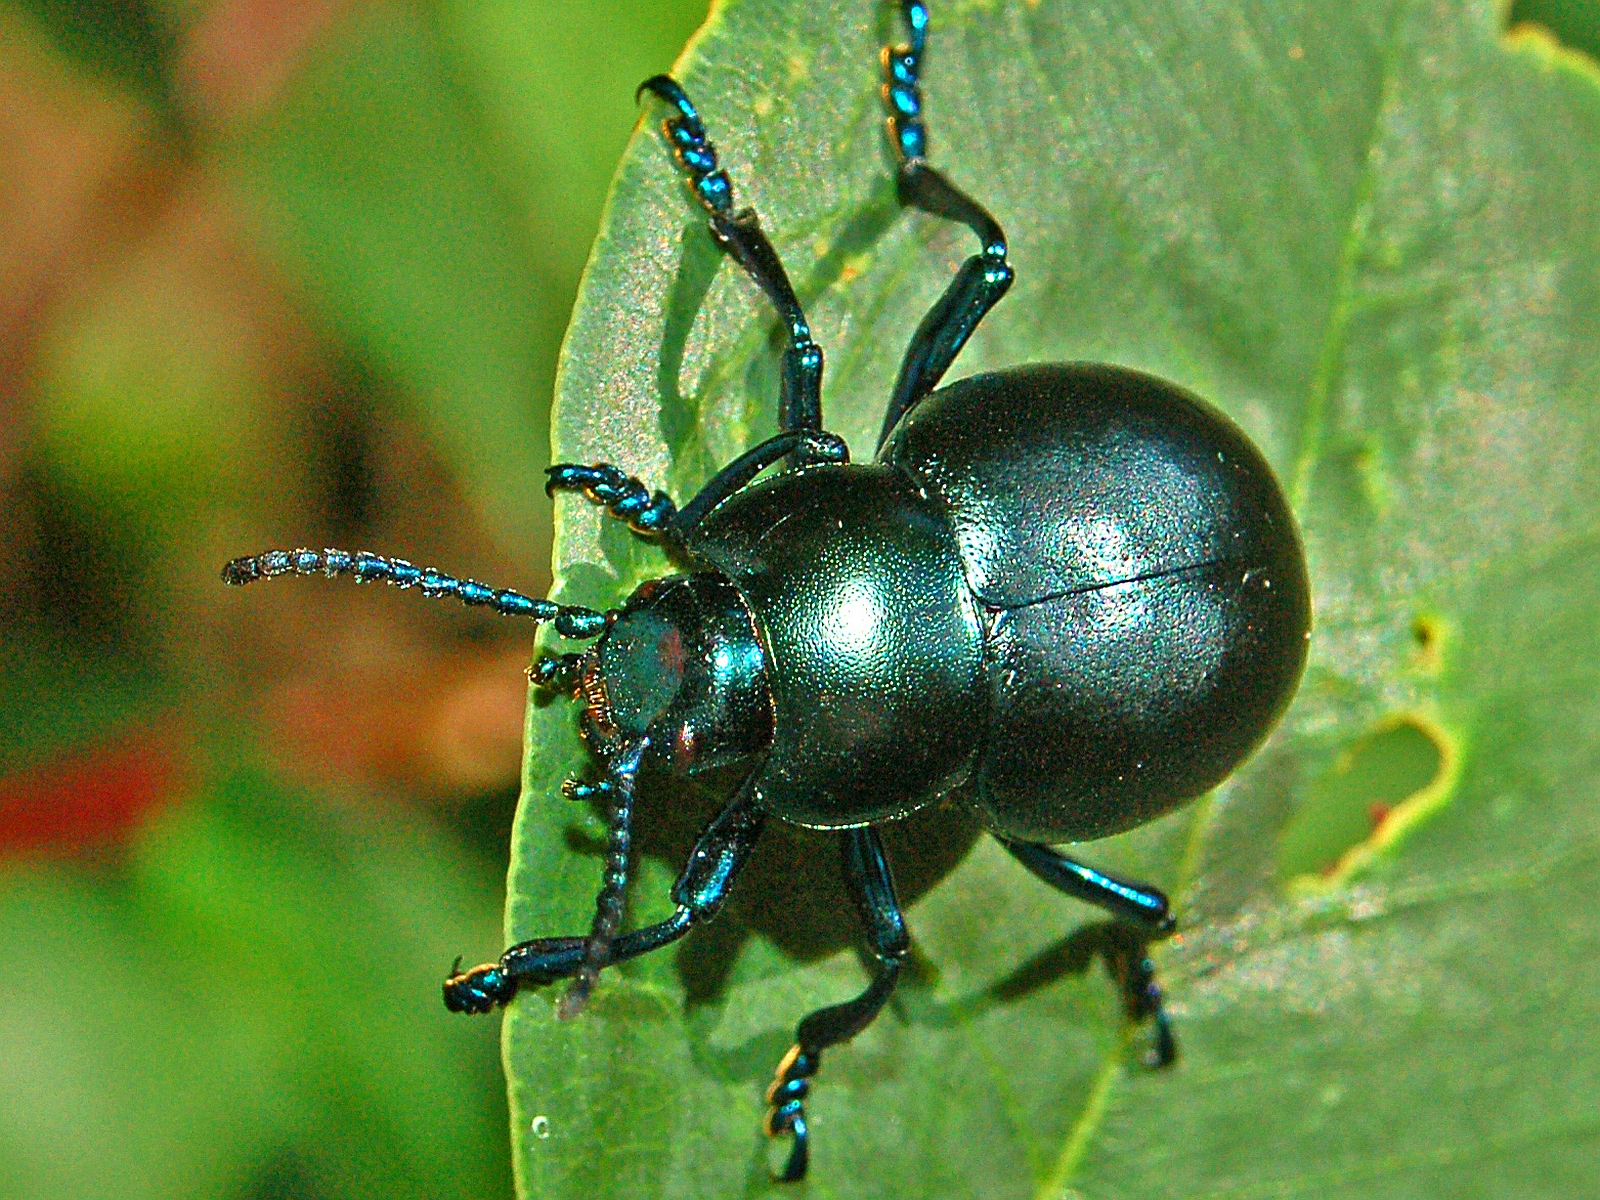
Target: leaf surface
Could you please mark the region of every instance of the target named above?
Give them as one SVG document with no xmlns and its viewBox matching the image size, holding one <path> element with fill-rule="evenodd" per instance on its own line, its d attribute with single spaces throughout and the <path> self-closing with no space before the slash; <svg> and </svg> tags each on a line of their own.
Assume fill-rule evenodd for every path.
<svg viewBox="0 0 1600 1200">
<path fill-rule="evenodd" d="M 1104 974 L 1062 941 L 1096 914 L 1043 888 L 958 820 L 938 811 L 889 831 L 919 963 L 889 1012 L 848 1047 L 828 1052 L 809 1104 L 815 1147 L 807 1196 L 1174 1197 L 1572 1196 L 1587 1190 L 1600 1132 L 1595 868 L 1600 836 L 1600 408 L 1600 93 L 1593 65 L 1533 33 L 1507 38 L 1484 0 L 1358 0 L 1339 4 L 1038 2 L 936 6 L 925 81 L 933 161 L 989 206 L 1009 232 L 1018 282 L 957 362 L 953 376 L 1029 361 L 1104 359 L 1156 372 L 1210 398 L 1258 441 L 1291 495 L 1308 546 L 1316 615 L 1311 659 L 1296 702 L 1268 746 L 1214 795 L 1159 823 L 1085 849 L 1085 858 L 1171 890 L 1183 933 L 1156 951 L 1183 1052 L 1172 1072 L 1148 1072 Z M 789 832 L 769 839 L 727 914 L 674 950 L 612 972 L 583 1019 L 558 1024 L 549 992 L 518 998 L 504 1031 L 520 1186 L 527 1197 L 697 1197 L 768 1193 L 762 1094 L 800 1016 L 865 982 L 828 838 Z M 827 353 L 826 420 L 867 458 L 902 346 L 972 244 L 967 231 L 896 210 L 877 96 L 877 46 L 900 33 L 875 5 L 728 0 L 678 63 L 744 202 L 761 211 Z M 554 425 L 556 460 L 615 461 L 685 501 L 714 468 L 774 429 L 777 351 L 772 311 L 712 244 L 650 121 L 624 156 L 563 352 Z M 507 933 L 513 940 L 586 929 L 599 876 L 597 822 L 558 797 L 561 777 L 589 770 L 568 702 L 531 705 L 526 785 L 514 849 Z M 609 605 L 666 565 L 657 553 L 575 497 L 558 501 L 558 596 Z M 709 801 L 651 796 L 631 920 L 654 920 Z"/>
</svg>

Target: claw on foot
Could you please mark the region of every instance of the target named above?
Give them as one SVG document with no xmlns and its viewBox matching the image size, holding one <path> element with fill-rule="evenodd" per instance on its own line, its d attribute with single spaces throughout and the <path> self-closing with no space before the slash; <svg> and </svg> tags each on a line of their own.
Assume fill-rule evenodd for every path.
<svg viewBox="0 0 1600 1200">
<path fill-rule="evenodd" d="M 442 986 L 445 1007 L 452 1012 L 474 1014 L 488 1013 L 498 1004 L 506 1004 L 516 993 L 516 983 L 504 972 L 499 963 L 483 964 L 463 973 L 459 969 L 462 959 L 458 957 L 452 967 L 451 973 Z"/>
<path fill-rule="evenodd" d="M 764 1122 L 764 1130 L 769 1137 L 776 1138 L 786 1133 L 792 1135 L 793 1144 L 783 1170 L 773 1175 L 776 1182 L 797 1182 L 806 1176 L 808 1165 L 808 1128 L 804 1111 L 804 1100 L 809 1091 L 809 1081 L 818 1068 L 818 1055 L 807 1053 L 796 1043 L 777 1066 L 774 1080 L 765 1095 L 770 1108 Z"/>
</svg>

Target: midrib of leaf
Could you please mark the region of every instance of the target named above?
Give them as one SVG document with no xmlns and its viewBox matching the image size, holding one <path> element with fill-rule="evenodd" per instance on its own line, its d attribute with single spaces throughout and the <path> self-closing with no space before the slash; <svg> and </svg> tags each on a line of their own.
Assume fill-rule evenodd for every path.
<svg viewBox="0 0 1600 1200">
<path fill-rule="evenodd" d="M 1600 858 L 1600 845 L 1586 843 L 1543 861 L 1467 877 L 1413 883 L 1398 889 L 1379 888 L 1359 902 L 1377 909 L 1372 915 L 1357 915 L 1357 903 L 1328 907 L 1313 901 L 1284 912 L 1276 930 L 1257 927 L 1252 932 L 1255 951 L 1259 953 L 1310 933 L 1321 933 L 1334 924 L 1372 926 L 1421 907 L 1543 886 L 1550 878 L 1576 871 Z M 1420 1166 L 1444 1165 L 1600 1127 L 1600 1121 L 1575 1121 L 1565 1125 L 1530 1127 L 1499 1138 L 1438 1146 L 1425 1153 L 1350 1160 L 1322 1171 L 1272 1177 L 1198 1195 L 1195 1200 L 1257 1200 L 1299 1194 L 1312 1194 L 1340 1184 L 1380 1178 Z M 1040 1181 L 1034 1200 L 1061 1200 L 1082 1163 L 1108 1110 L 1117 1085 L 1124 1077 L 1132 1030 L 1127 1032 L 1104 1058 L 1080 1115 L 1068 1133 L 1051 1171 Z M 1210 823 L 1201 819 L 1196 833 L 1201 840 Z"/>
<path fill-rule="evenodd" d="M 1069 1131 L 1049 1173 L 1041 1180 L 1035 1193 L 1035 1200 L 1060 1200 L 1081 1164 L 1107 1112 L 1112 1094 L 1123 1073 L 1133 1031 L 1125 1028 L 1123 1034 L 1105 1056 L 1081 1111 Z M 1191 813 L 1191 832 L 1180 860 L 1177 883 L 1172 894 L 1182 896 L 1187 892 L 1197 873 L 1211 821 L 1213 794 L 1208 794 L 1196 801 Z"/>
<path fill-rule="evenodd" d="M 1401 18 L 1407 0 L 1398 0 L 1391 9 L 1385 33 L 1380 89 L 1362 151 L 1362 165 L 1341 249 L 1317 364 L 1306 398 L 1300 443 L 1291 477 L 1288 500 L 1297 516 L 1303 512 L 1320 452 L 1329 399 L 1345 353 L 1350 322 L 1357 308 L 1356 278 L 1371 226 L 1378 181 L 1375 159 L 1384 133 L 1384 119 L 1394 101 L 1397 84 Z M 1052 1171 L 1041 1181 L 1034 1200 L 1059 1200 L 1073 1180 L 1108 1110 L 1112 1094 L 1123 1073 L 1129 1042 L 1125 1036 L 1107 1053 L 1079 1115 L 1066 1136 Z M 1181 861 L 1176 895 L 1182 896 L 1194 881 L 1212 824 L 1208 819 L 1211 795 L 1197 802 L 1191 834 Z"/>
<path fill-rule="evenodd" d="M 1321 348 L 1305 401 L 1300 443 L 1291 473 L 1288 499 L 1292 510 L 1298 517 L 1303 513 L 1321 451 L 1332 390 L 1340 371 L 1346 350 L 1350 323 L 1357 309 L 1356 278 L 1371 227 L 1378 180 L 1375 161 L 1384 131 L 1384 119 L 1393 104 L 1397 83 L 1401 17 L 1407 0 L 1397 0 L 1391 11 L 1386 31 L 1379 96 L 1364 146 L 1362 166 L 1349 221 L 1341 245 L 1331 301 L 1324 327 Z"/>
<path fill-rule="evenodd" d="M 1541 887 L 1554 877 L 1580 870 L 1600 859 L 1600 845 L 1586 843 L 1542 861 L 1464 877 L 1414 882 L 1400 888 L 1374 888 L 1369 895 L 1343 897 L 1348 903 L 1326 900 L 1306 902 L 1287 911 L 1279 909 L 1276 927 L 1252 928 L 1253 951 L 1261 953 L 1310 933 L 1320 933 L 1337 924 L 1369 927 L 1422 907 Z M 1228 1190 L 1205 1193 L 1205 1200 L 1251 1200 L 1306 1191 L 1370 1177 L 1377 1178 L 1415 1166 L 1464 1160 L 1471 1152 L 1494 1151 L 1592 1127 L 1583 1123 L 1545 1129 L 1528 1129 L 1496 1141 L 1441 1147 L 1428 1155 L 1394 1156 L 1375 1162 L 1365 1160 L 1317 1174 L 1283 1177 Z M 1065 1138 L 1052 1170 L 1040 1181 L 1034 1200 L 1060 1200 L 1078 1171 L 1108 1110 L 1116 1087 L 1123 1078 L 1131 1039 L 1125 1035 L 1106 1056 L 1079 1116 Z M 1200 840 L 1210 825 L 1202 816 L 1196 828 Z M 1210 970 L 1176 976 L 1183 980 L 1209 974 Z M 1373 908 L 1371 915 L 1358 914 L 1358 908 Z M 1186 875 L 1180 881 L 1185 886 L 1191 881 Z M 1225 931 L 1218 941 L 1229 940 Z"/>
<path fill-rule="evenodd" d="M 1128 1043 L 1127 1037 L 1120 1038 L 1115 1049 L 1104 1058 L 1081 1113 L 1070 1131 L 1050 1172 L 1040 1183 L 1035 1193 L 1035 1200 L 1059 1200 L 1076 1172 L 1103 1119 L 1113 1090 L 1122 1073 Z"/>
<path fill-rule="evenodd" d="M 1035 1137 L 1033 1125 L 1029 1120 L 1015 1084 L 1010 1062 L 1002 1062 L 988 1041 L 980 1038 L 975 1040 L 975 1049 L 1014 1138 L 1024 1148 L 1034 1177 L 1040 1176 L 1047 1166 L 1048 1147 Z"/>
</svg>

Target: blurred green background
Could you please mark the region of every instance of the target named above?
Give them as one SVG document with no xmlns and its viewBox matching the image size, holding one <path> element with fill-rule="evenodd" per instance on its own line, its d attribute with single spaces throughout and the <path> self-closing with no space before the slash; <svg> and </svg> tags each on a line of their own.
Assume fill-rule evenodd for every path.
<svg viewBox="0 0 1600 1200">
<path fill-rule="evenodd" d="M 613 165 L 635 120 L 632 85 L 668 65 L 705 13 L 705 0 L 452 0 L 355 4 L 347 0 L 11 0 L 0 12 L 0 862 L 0 1197 L 501 1197 L 511 1194 L 496 1021 L 450 1019 L 436 985 L 456 953 L 477 961 L 499 950 L 506 842 L 517 780 L 529 630 L 384 590 L 301 583 L 224 593 L 215 572 L 225 558 L 276 544 L 376 548 L 536 593 L 548 582 L 547 410 L 559 341 Z M 1600 51 L 1600 13 L 1592 0 L 1518 0 L 1510 17 L 1544 23 L 1577 48 Z"/>
<path fill-rule="evenodd" d="M 456 954 L 477 961 L 499 951 L 508 828 L 515 799 L 531 629 L 393 593 L 316 583 L 224 592 L 216 571 L 226 558 L 272 545 L 350 545 L 403 555 L 539 594 L 549 581 L 548 412 L 557 349 L 613 166 L 636 119 L 633 85 L 669 64 L 705 13 L 706 1 L 353 3 L 348 0 L 32 0 L 0 7 L 0 715 L 0 1196 L 508 1197 L 512 1193 L 496 1021 L 450 1017 L 437 987 Z"/>
</svg>

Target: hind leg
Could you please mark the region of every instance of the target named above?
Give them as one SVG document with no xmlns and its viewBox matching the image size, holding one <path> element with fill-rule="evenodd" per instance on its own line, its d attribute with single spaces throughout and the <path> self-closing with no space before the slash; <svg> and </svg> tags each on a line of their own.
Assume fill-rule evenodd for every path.
<svg viewBox="0 0 1600 1200">
<path fill-rule="evenodd" d="M 1167 897 L 1156 888 L 1112 877 L 1060 854 L 1047 845 L 997 837 L 998 841 L 1035 876 L 1057 890 L 1107 910 L 1118 920 L 1109 924 L 1097 947 L 1119 987 L 1128 1018 L 1138 1023 L 1149 1019 L 1154 1025 L 1153 1044 L 1148 1059 L 1151 1066 L 1166 1067 L 1176 1060 L 1176 1045 L 1148 951 L 1149 942 L 1169 935 L 1175 927 Z"/>
</svg>

